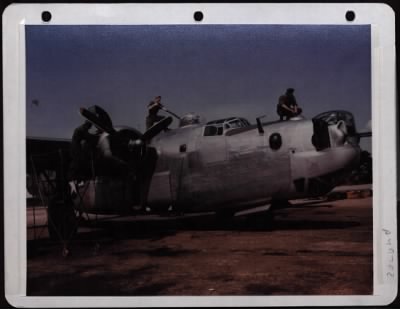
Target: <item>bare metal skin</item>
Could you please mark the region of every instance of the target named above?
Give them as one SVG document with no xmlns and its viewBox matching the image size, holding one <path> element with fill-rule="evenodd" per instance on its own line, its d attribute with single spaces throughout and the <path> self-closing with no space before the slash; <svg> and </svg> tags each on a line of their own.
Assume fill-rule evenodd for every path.
<svg viewBox="0 0 400 309">
<path fill-rule="evenodd" d="M 200 124 L 198 116 L 183 117 L 179 128 L 171 130 L 164 129 L 171 123 L 172 119 L 165 119 L 165 125 L 156 124 L 143 134 L 133 129 L 126 128 L 106 128 L 97 147 L 97 157 L 103 158 L 104 166 L 115 166 L 115 169 L 128 170 L 127 175 L 117 177 L 113 175 L 97 177 L 88 189 L 86 185 L 86 195 L 81 202 L 88 210 L 107 210 L 132 208 L 136 204 L 149 206 L 154 210 L 164 210 L 171 207 L 186 212 L 211 211 L 237 211 L 252 207 L 270 204 L 272 200 L 283 200 L 324 195 L 340 183 L 359 162 L 360 150 L 358 143 L 360 134 L 356 132 L 353 116 L 347 111 L 331 111 L 319 115 L 310 120 L 295 118 L 288 121 L 279 121 L 262 124 L 257 118 L 257 125 L 251 125 L 245 118 L 233 117 Z M 89 116 L 95 125 L 102 127 L 102 123 Z"/>
<path fill-rule="evenodd" d="M 317 152 L 311 140 L 313 133 L 313 121 L 300 119 L 263 125 L 264 133 L 259 133 L 257 127 L 253 126 L 242 132 L 240 128 L 226 131 L 223 135 L 204 136 L 205 126 L 195 125 L 177 129 L 158 136 L 151 144 L 157 149 L 158 155 L 157 167 L 151 182 L 148 200 L 148 204 L 182 204 L 186 211 L 203 211 L 229 207 L 239 209 L 266 204 L 273 198 L 283 198 L 288 199 L 325 194 L 339 183 L 340 177 L 328 179 L 323 191 L 313 193 L 309 188 L 309 180 L 343 170 L 343 174 L 358 161 L 360 150 L 357 144 L 353 145 L 340 138 L 344 133 L 334 124 L 329 127 L 332 147 Z M 282 145 L 277 149 L 271 149 L 269 138 L 274 132 L 281 135 Z M 304 188 L 296 189 L 294 181 L 304 179 Z M 185 145 L 186 151 L 180 153 L 181 145 Z"/>
</svg>

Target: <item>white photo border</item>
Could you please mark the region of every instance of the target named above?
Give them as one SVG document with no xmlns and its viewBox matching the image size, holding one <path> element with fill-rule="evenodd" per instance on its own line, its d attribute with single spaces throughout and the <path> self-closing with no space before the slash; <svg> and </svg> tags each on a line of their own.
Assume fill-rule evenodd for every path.
<svg viewBox="0 0 400 309">
<path fill-rule="evenodd" d="M 245 306 L 298 306 L 383 305 L 391 303 L 397 295 L 397 285 L 398 281 L 396 204 L 397 200 L 396 165 L 395 47 L 395 14 L 387 4 L 344 3 L 328 4 L 306 3 L 277 4 L 267 3 L 222 3 L 150 4 L 13 4 L 7 7 L 3 14 L 3 49 L 4 167 L 5 289 L 6 299 L 15 307 L 180 307 L 197 306 L 207 307 L 224 306 L 234 307 Z M 116 25 L 197 24 L 266 24 L 371 25 L 372 118 L 373 138 L 372 146 L 373 156 L 373 242 L 374 286 L 373 295 L 333 296 L 197 296 L 109 297 L 26 297 L 27 250 L 26 245 L 26 181 L 25 142 L 26 136 L 25 25 L 45 25 L 55 25 Z M 41 21 L 42 11 L 50 11 L 53 19 L 48 23 Z M 356 19 L 352 22 L 345 21 L 345 13 L 349 10 L 356 12 Z M 194 21 L 193 16 L 194 11 L 202 11 L 205 19 L 200 23 Z"/>
</svg>

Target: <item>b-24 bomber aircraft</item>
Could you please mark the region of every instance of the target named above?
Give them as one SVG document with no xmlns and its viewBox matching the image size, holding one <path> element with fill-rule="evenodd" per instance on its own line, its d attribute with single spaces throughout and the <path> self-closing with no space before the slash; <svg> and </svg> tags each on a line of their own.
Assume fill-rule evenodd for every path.
<svg viewBox="0 0 400 309">
<path fill-rule="evenodd" d="M 94 151 L 93 176 L 84 181 L 75 180 L 72 199 L 75 206 L 90 213 L 128 213 L 135 204 L 150 208 L 152 212 L 163 211 L 171 207 L 185 213 L 213 211 L 222 216 L 233 216 L 236 212 L 255 207 L 267 205 L 272 210 L 283 200 L 320 196 L 327 193 L 340 183 L 359 162 L 360 152 L 359 141 L 361 136 L 370 136 L 370 133 L 357 133 L 353 115 L 349 112 L 339 110 L 322 113 L 310 120 L 299 117 L 290 120 L 262 123 L 260 116 L 255 124 L 251 124 L 244 118 L 232 117 L 209 122 L 205 124 L 201 123 L 198 116 L 190 114 L 180 119 L 179 128 L 168 130 L 172 117 L 166 117 L 151 127 L 143 134 L 134 128 L 114 126 L 108 114 L 98 106 L 87 109 L 81 107 L 81 115 L 102 131 Z"/>
</svg>

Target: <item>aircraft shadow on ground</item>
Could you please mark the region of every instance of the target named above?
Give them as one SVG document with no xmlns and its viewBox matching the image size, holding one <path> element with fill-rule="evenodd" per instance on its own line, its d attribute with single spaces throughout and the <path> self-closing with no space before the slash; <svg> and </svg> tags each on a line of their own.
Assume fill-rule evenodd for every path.
<svg viewBox="0 0 400 309">
<path fill-rule="evenodd" d="M 116 240 L 131 239 L 142 239 L 152 241 L 157 241 L 176 234 L 183 231 L 223 231 L 227 232 L 234 231 L 261 231 L 270 232 L 284 230 L 313 230 L 342 229 L 350 228 L 359 226 L 362 222 L 342 218 L 334 213 L 331 204 L 321 204 L 321 201 L 309 201 L 304 203 L 293 205 L 292 209 L 277 210 L 274 221 L 269 219 L 266 212 L 261 212 L 224 219 L 218 219 L 215 215 L 211 214 L 190 217 L 184 216 L 167 216 L 160 218 L 163 220 L 155 220 L 144 216 L 139 220 L 134 217 L 120 217 L 118 221 L 109 220 L 99 221 L 80 222 L 80 226 L 88 228 L 84 233 L 81 229 L 74 237 L 67 239 L 67 242 L 79 241 L 86 242 L 95 242 L 99 239 L 102 243 L 113 242 Z M 29 241 L 27 246 L 34 248 L 42 242 L 48 242 L 48 239 Z M 35 251 L 34 255 L 41 254 Z M 312 211 L 307 213 L 307 208 Z M 317 209 L 322 207 L 322 211 Z M 58 240 L 52 240 L 56 243 Z M 61 238 L 58 241 L 62 242 Z"/>
<path fill-rule="evenodd" d="M 172 217 L 167 220 L 158 220 L 120 221 L 116 222 L 110 221 L 96 222 L 96 227 L 104 230 L 111 236 L 119 239 L 132 238 L 147 238 L 151 240 L 157 240 L 164 237 L 171 236 L 180 231 L 242 231 L 264 231 L 287 230 L 337 229 L 341 229 L 359 226 L 362 223 L 355 221 L 351 221 L 344 219 L 333 220 L 325 215 L 326 219 L 319 219 L 317 215 L 315 219 L 305 216 L 302 218 L 293 218 L 289 215 L 285 214 L 276 216 L 275 220 L 269 220 L 265 214 L 256 213 L 254 214 L 232 218 L 224 220 L 218 220 L 215 216 L 211 215 L 195 217 Z"/>
</svg>

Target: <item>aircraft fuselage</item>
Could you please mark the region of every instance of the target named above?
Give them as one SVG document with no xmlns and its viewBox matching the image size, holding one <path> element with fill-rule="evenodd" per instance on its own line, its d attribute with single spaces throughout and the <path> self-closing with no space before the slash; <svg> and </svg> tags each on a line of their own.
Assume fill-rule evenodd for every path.
<svg viewBox="0 0 400 309">
<path fill-rule="evenodd" d="M 283 198 L 288 199 L 321 195 L 328 192 L 339 183 L 342 177 L 358 160 L 360 150 L 358 145 L 347 143 L 332 146 L 322 150 L 317 150 L 312 141 L 314 126 L 312 120 L 293 120 L 262 125 L 264 133 L 260 133 L 256 125 L 243 128 L 232 129 L 219 135 L 207 135 L 206 126 L 193 125 L 162 133 L 152 141 L 151 146 L 157 149 L 158 158 L 155 171 L 152 177 L 148 198 L 148 204 L 153 207 L 164 205 L 179 205 L 187 211 L 202 211 L 229 208 L 239 209 L 266 204 L 274 198 Z"/>
</svg>

